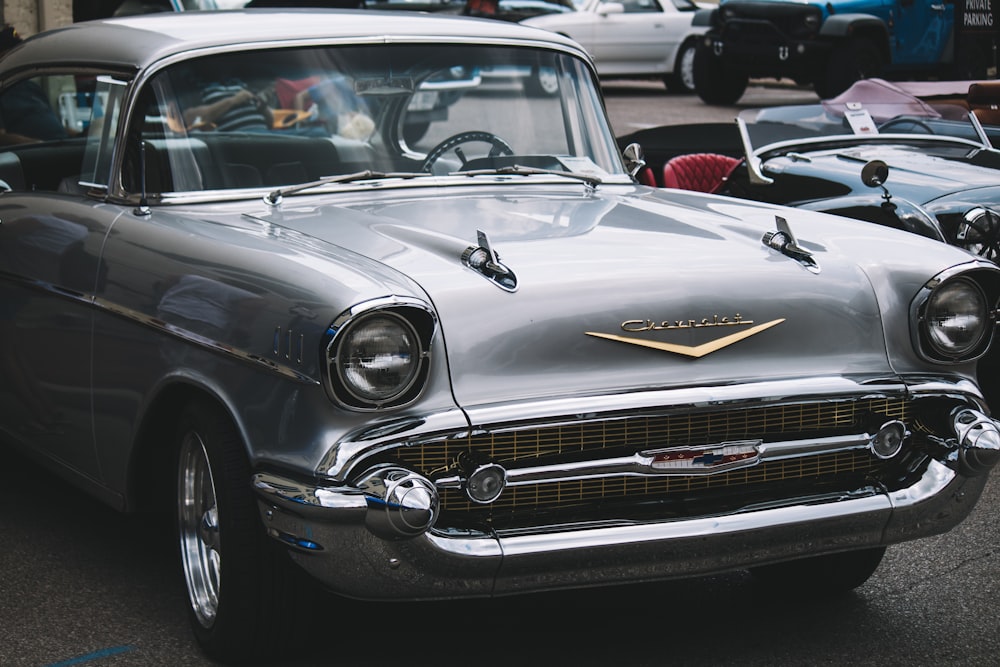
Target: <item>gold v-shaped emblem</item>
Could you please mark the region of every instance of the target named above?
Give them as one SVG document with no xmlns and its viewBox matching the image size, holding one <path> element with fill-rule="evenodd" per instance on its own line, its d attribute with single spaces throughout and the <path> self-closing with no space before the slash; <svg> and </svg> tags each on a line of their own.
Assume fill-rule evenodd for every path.
<svg viewBox="0 0 1000 667">
<path fill-rule="evenodd" d="M 624 343 L 641 346 L 674 353 L 696 358 L 699 358 L 757 334 L 785 321 L 784 317 L 695 346 L 690 346 L 594 332 L 585 332 L 587 335 Z"/>
</svg>

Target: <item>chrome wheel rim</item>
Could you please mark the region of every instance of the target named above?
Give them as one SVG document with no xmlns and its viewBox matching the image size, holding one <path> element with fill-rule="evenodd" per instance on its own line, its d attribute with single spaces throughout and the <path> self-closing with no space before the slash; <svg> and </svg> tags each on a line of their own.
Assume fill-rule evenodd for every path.
<svg viewBox="0 0 1000 667">
<path fill-rule="evenodd" d="M 696 48 L 693 46 L 687 46 L 681 54 L 680 68 L 680 78 L 683 85 L 688 91 L 694 91 L 695 87 L 694 80 L 694 61 Z"/>
<path fill-rule="evenodd" d="M 191 606 L 200 624 L 208 629 L 213 624 L 218 609 L 221 562 L 219 519 L 215 488 L 204 444 L 197 433 L 188 433 L 181 446 L 178 474 L 178 505 L 179 537 L 183 568 Z"/>
</svg>

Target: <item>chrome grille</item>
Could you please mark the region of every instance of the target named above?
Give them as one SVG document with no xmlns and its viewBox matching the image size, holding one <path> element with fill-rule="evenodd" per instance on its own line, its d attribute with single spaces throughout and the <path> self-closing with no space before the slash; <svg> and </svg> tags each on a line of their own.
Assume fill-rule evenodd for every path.
<svg viewBox="0 0 1000 667">
<path fill-rule="evenodd" d="M 535 485 L 508 487 L 498 499 L 489 506 L 492 512 L 497 512 L 541 506 L 547 510 L 571 508 L 597 501 L 612 501 L 625 498 L 633 500 L 654 500 L 669 497 L 673 494 L 682 494 L 741 486 L 835 476 L 845 474 L 862 474 L 873 471 L 882 463 L 865 451 L 841 452 L 770 462 L 753 467 L 716 475 L 681 477 L 619 477 L 555 482 Z M 472 503 L 461 491 L 453 490 L 442 496 L 442 510 L 459 512 L 482 510 L 483 506 Z"/>
<path fill-rule="evenodd" d="M 911 404 L 902 398 L 879 398 L 839 400 L 748 408 L 736 410 L 617 416 L 554 424 L 486 429 L 461 439 L 433 441 L 396 449 L 392 455 L 400 464 L 429 476 L 450 470 L 460 452 L 472 450 L 507 468 L 541 459 L 551 466 L 580 455 L 596 459 L 667 447 L 693 446 L 747 439 L 776 440 L 861 432 L 872 419 L 882 422 L 892 419 L 908 421 Z M 753 467 L 713 475 L 677 476 L 622 476 L 511 486 L 490 506 L 472 504 L 461 490 L 451 489 L 442 494 L 442 510 L 447 513 L 531 512 L 538 508 L 549 511 L 614 500 L 645 501 L 690 494 L 758 487 L 799 480 L 827 480 L 842 475 L 861 476 L 876 469 L 882 463 L 865 449 L 820 454 L 766 462 Z"/>
<path fill-rule="evenodd" d="M 873 398 L 854 401 L 848 400 L 760 407 L 738 410 L 660 415 L 636 415 L 521 428 L 492 429 L 484 433 L 473 433 L 469 438 L 435 441 L 396 450 L 397 459 L 408 467 L 428 475 L 446 470 L 462 451 L 474 450 L 503 465 L 544 456 L 567 455 L 574 452 L 587 452 L 599 456 L 602 450 L 614 449 L 635 452 L 657 448 L 706 444 L 745 439 L 773 439 L 778 436 L 789 437 L 798 434 L 831 434 L 860 428 L 869 415 L 908 421 L 909 403 L 901 398 Z"/>
</svg>

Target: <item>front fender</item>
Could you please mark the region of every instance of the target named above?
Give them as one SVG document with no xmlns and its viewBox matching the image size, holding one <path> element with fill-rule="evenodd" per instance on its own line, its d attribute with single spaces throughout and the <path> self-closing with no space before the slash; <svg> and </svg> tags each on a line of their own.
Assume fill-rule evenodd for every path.
<svg viewBox="0 0 1000 667">
<path fill-rule="evenodd" d="M 692 27 L 714 27 L 717 23 L 716 19 L 718 12 L 718 8 L 702 9 L 696 11 L 692 19 Z"/>
<path fill-rule="evenodd" d="M 824 37 L 844 38 L 859 31 L 867 33 L 871 31 L 876 31 L 887 37 L 888 33 L 885 23 L 882 19 L 875 15 L 860 13 L 833 14 L 825 20 L 820 30 L 820 35 Z"/>
</svg>

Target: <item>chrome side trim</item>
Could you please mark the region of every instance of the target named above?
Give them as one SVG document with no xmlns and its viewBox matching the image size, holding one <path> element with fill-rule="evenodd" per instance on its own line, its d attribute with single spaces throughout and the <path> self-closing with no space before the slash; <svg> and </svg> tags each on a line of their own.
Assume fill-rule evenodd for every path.
<svg viewBox="0 0 1000 667">
<path fill-rule="evenodd" d="M 319 386 L 320 382 L 289 365 L 275 362 L 251 351 L 239 348 L 171 324 L 158 318 L 96 298 L 93 301 L 94 305 L 105 312 L 130 320 L 169 336 L 214 352 L 234 357 L 243 362 L 249 363 L 263 370 L 306 384 Z"/>
<path fill-rule="evenodd" d="M 234 357 L 243 362 L 251 364 L 266 371 L 306 384 L 319 385 L 319 381 L 286 364 L 280 364 L 248 350 L 237 348 L 168 323 L 160 319 L 134 309 L 127 308 L 99 298 L 92 294 L 79 293 L 61 289 L 50 283 L 23 279 L 15 275 L 0 271 L 0 277 L 37 291 L 52 295 L 80 304 L 95 308 L 103 312 L 128 320 L 166 335 L 214 352 Z"/>
</svg>

